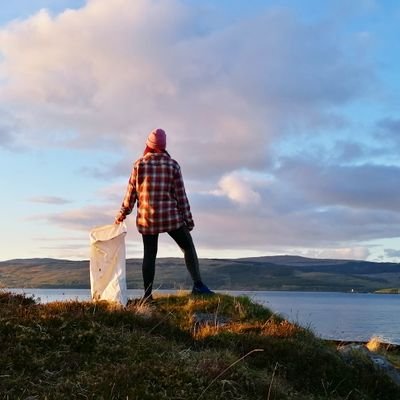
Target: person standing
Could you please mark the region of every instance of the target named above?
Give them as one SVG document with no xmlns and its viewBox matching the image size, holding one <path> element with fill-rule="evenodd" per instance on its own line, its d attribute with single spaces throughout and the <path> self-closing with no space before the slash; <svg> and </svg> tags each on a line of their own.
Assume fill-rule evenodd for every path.
<svg viewBox="0 0 400 400">
<path fill-rule="evenodd" d="M 137 210 L 136 225 L 139 232 L 142 236 L 144 250 L 142 268 L 144 287 L 144 301 L 152 300 L 152 292 L 155 273 L 155 265 L 158 247 L 158 237 L 160 233 L 167 232 L 183 251 L 186 266 L 193 281 L 192 295 L 207 295 L 214 294 L 202 281 L 200 274 L 198 258 L 190 232 L 193 228 L 194 224 L 180 168 L 178 162 L 171 158 L 166 149 L 166 134 L 164 130 L 159 128 L 150 132 L 143 155 L 134 163 L 122 205 L 120 210 L 115 219 L 115 223 L 121 223 L 133 210 L 135 203 L 137 203 Z"/>
</svg>

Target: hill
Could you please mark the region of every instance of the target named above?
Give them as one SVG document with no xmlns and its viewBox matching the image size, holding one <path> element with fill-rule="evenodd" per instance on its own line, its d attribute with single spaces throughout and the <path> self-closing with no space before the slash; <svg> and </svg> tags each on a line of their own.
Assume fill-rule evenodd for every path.
<svg viewBox="0 0 400 400">
<path fill-rule="evenodd" d="M 368 292 L 391 288 L 400 288 L 400 264 L 392 263 L 381 263 L 352 260 L 318 259 L 307 258 L 296 256 L 272 256 L 235 259 L 200 259 L 202 277 L 212 288 L 222 290 L 285 290 L 308 291 L 345 291 Z M 76 261 L 52 259 L 19 259 L 0 262 L 0 284 L 4 287 L 71 288 L 90 288 L 89 271 L 89 261 Z M 165 289 L 189 288 L 191 283 L 182 258 L 159 258 L 157 264 L 155 286 Z M 127 282 L 129 288 L 142 288 L 141 259 L 127 259 Z"/>
<path fill-rule="evenodd" d="M 283 319 L 245 297 L 213 296 L 207 298 L 187 296 L 158 296 L 150 306 L 132 303 L 122 310 L 104 302 L 99 303 L 74 301 L 36 304 L 32 299 L 0 292 L 0 351 L 2 358 L 0 365 L 0 391 L 2 399 L 65 399 L 218 400 L 357 400 L 400 399 L 400 387 L 392 377 L 374 364 L 366 353 L 355 348 L 348 351 L 316 338 L 310 331 Z"/>
</svg>

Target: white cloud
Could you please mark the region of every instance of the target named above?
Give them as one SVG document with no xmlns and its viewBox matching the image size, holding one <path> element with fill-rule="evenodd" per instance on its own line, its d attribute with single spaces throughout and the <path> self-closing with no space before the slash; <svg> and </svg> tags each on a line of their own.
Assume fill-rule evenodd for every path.
<svg viewBox="0 0 400 400">
<path fill-rule="evenodd" d="M 217 176 L 244 167 L 255 170 L 264 170 L 271 143 L 285 133 L 329 125 L 336 119 L 330 107 L 347 102 L 368 91 L 375 82 L 372 66 L 348 57 L 337 41 L 334 26 L 306 25 L 288 10 L 267 9 L 257 16 L 233 22 L 226 26 L 210 27 L 207 23 L 207 9 L 175 0 L 156 1 L 92 0 L 79 10 L 68 10 L 54 17 L 43 10 L 28 19 L 14 22 L 0 30 L 0 48 L 4 58 L 0 65 L 0 76 L 3 80 L 0 102 L 12 104 L 13 113 L 23 116 L 25 141 L 33 145 L 41 145 L 106 147 L 116 151 L 121 143 L 138 153 L 143 148 L 146 133 L 156 126 L 163 126 L 169 134 L 169 143 L 174 154 L 185 163 L 187 172 L 193 176 Z"/>
<path fill-rule="evenodd" d="M 259 193 L 252 188 L 250 183 L 245 179 L 236 174 L 230 174 L 222 177 L 218 184 L 219 188 L 218 190 L 212 192 L 212 194 L 226 196 L 231 200 L 241 205 L 250 206 L 256 205 L 260 203 L 261 197 Z"/>
<path fill-rule="evenodd" d="M 370 254 L 370 250 L 365 246 L 355 246 L 355 247 L 324 249 L 310 250 L 303 252 L 297 252 L 297 254 L 300 254 L 306 257 L 326 259 L 362 260 L 366 260 Z"/>
<path fill-rule="evenodd" d="M 367 59 L 371 49 L 359 35 L 345 34 L 340 19 L 306 23 L 288 9 L 266 8 L 255 16 L 225 20 L 213 14 L 214 26 L 208 18 L 213 9 L 177 0 L 90 0 L 81 8 L 52 15 L 43 10 L 24 20 L 15 21 L 0 29 L 0 105 L 8 114 L 0 123 L 0 147 L 18 143 L 34 147 L 78 147 L 101 148 L 113 156 L 97 164 L 91 159 L 79 173 L 107 181 L 107 187 L 93 196 L 98 205 L 73 208 L 60 213 L 37 217 L 63 229 L 72 229 L 82 232 L 102 223 L 110 223 L 119 207 L 125 187 L 111 181 L 112 177 L 129 176 L 132 161 L 141 154 L 147 133 L 154 127 L 165 127 L 168 137 L 168 148 L 181 164 L 188 192 L 191 196 L 197 227 L 195 233 L 203 248 L 246 250 L 264 252 L 274 249 L 315 248 L 318 253 L 336 256 L 362 258 L 368 255 L 356 241 L 399 235 L 399 168 L 371 164 L 351 166 L 341 164 L 371 157 L 361 140 L 343 138 L 352 121 L 339 110 L 353 101 L 373 97 L 378 85 L 376 67 Z M 308 148 L 308 139 L 326 131 L 324 141 L 330 134 L 337 144 L 330 157 Z M 276 143 L 284 144 L 290 135 L 298 137 L 299 147 L 293 151 L 306 157 L 281 158 Z M 381 128 L 392 137 L 398 120 L 381 121 Z M 254 179 L 254 172 L 271 177 L 270 181 Z M 373 4 L 361 0 L 357 4 Z M 114 161 L 117 152 L 121 161 Z"/>
</svg>

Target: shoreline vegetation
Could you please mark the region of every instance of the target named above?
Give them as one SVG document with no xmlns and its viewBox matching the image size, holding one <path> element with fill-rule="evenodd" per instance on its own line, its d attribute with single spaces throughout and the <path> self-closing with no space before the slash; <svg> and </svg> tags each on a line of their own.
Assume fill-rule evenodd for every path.
<svg viewBox="0 0 400 400">
<path fill-rule="evenodd" d="M 268 256 L 236 259 L 200 259 L 202 275 L 205 282 L 211 282 L 214 290 L 289 291 L 308 291 L 398 294 L 400 290 L 400 263 L 381 263 L 351 260 L 315 259 L 296 256 Z M 60 288 L 89 289 L 90 285 L 88 260 L 78 261 L 51 259 L 21 259 L 0 262 L 0 286 L 7 288 Z M 158 258 L 154 287 L 176 290 L 190 287 L 191 281 L 186 271 L 183 259 L 179 258 Z M 142 289 L 141 259 L 126 259 L 127 284 L 129 289 Z"/>
<path fill-rule="evenodd" d="M 239 400 L 266 400 L 384 400 L 400 398 L 400 387 L 389 374 L 375 365 L 367 354 L 379 354 L 389 360 L 395 371 L 400 367 L 400 352 L 398 347 L 378 343 L 360 348 L 351 344 L 320 340 L 309 330 L 287 321 L 244 296 L 217 295 L 208 297 L 195 297 L 185 294 L 155 297 L 155 302 L 143 305 L 133 299 L 124 309 L 104 302 L 81 302 L 75 301 L 40 304 L 32 298 L 0 291 L 0 352 L 2 359 L 0 366 L 0 399 L 132 399 Z"/>
<path fill-rule="evenodd" d="M 388 288 L 386 289 L 380 289 L 375 291 L 374 293 L 381 294 L 400 294 L 400 288 Z"/>
</svg>

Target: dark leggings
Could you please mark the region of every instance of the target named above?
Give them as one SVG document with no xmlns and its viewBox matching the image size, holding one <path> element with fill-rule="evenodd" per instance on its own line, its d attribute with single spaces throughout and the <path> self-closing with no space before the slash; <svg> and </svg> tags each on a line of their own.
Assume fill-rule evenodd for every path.
<svg viewBox="0 0 400 400">
<path fill-rule="evenodd" d="M 188 270 L 194 283 L 200 282 L 201 281 L 199 269 L 199 264 L 197 255 L 190 232 L 189 231 L 186 226 L 184 226 L 168 233 L 175 241 L 184 253 L 185 263 Z M 158 247 L 158 234 L 153 235 L 142 235 L 144 248 L 144 252 L 142 269 L 145 293 L 145 297 L 151 296 L 155 272 L 155 264 Z"/>
</svg>

